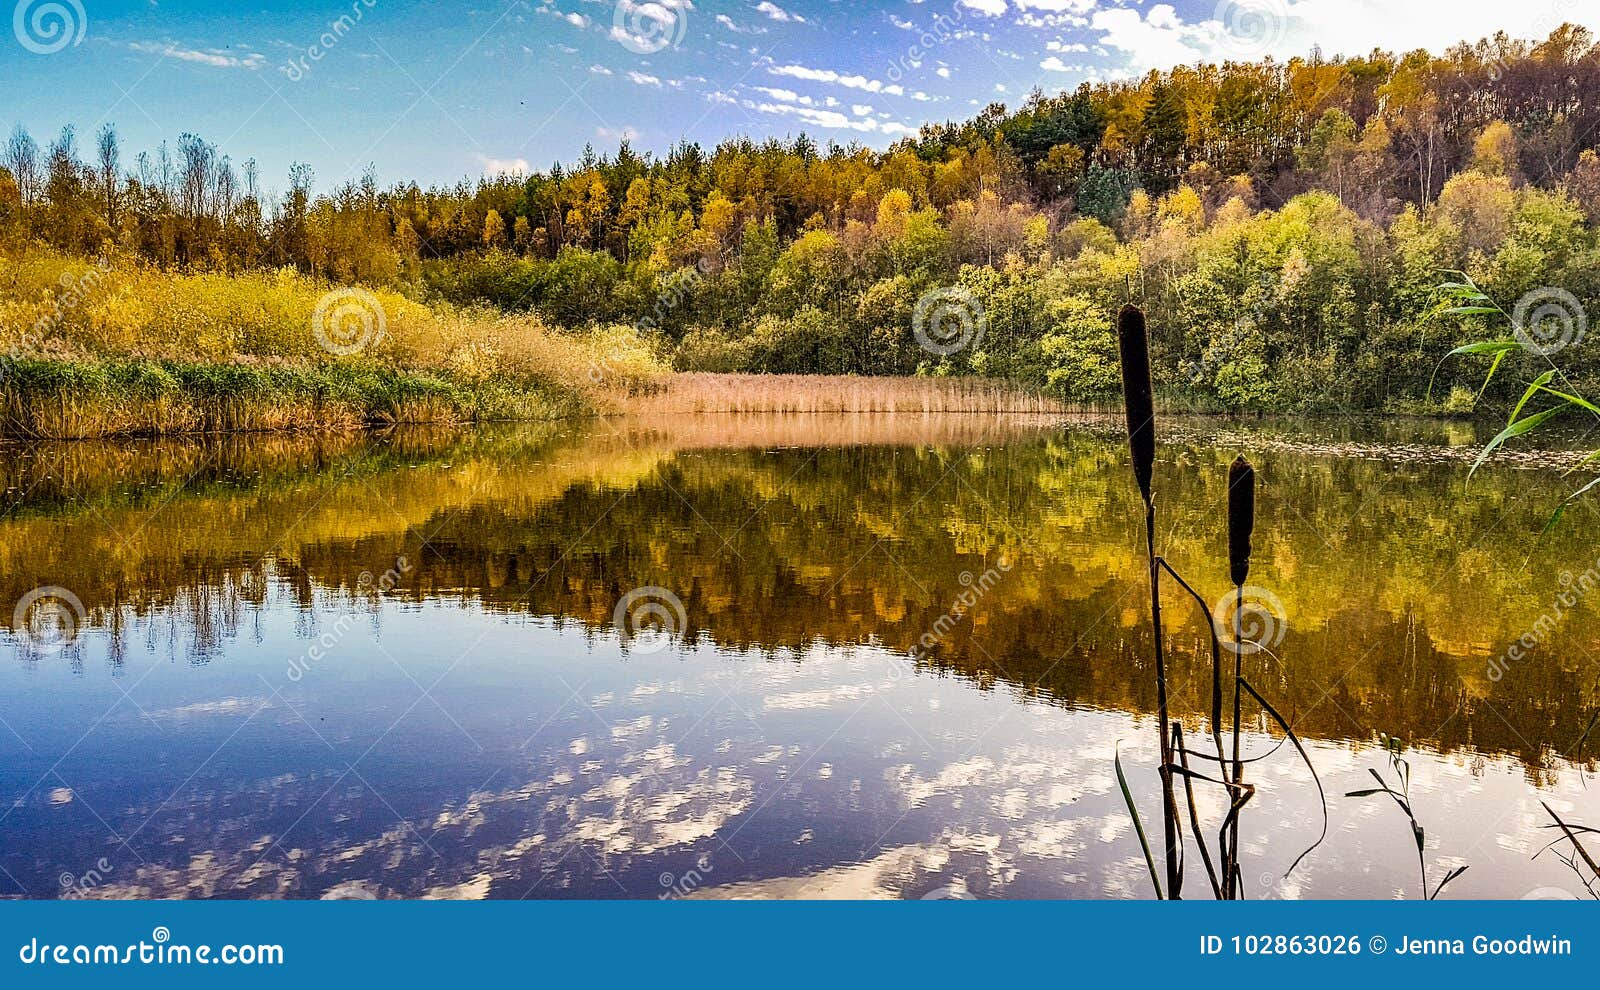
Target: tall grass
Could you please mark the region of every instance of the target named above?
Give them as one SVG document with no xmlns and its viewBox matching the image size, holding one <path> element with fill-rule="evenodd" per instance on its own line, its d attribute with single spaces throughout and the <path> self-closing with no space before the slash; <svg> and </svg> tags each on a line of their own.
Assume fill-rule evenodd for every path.
<svg viewBox="0 0 1600 990">
<path fill-rule="evenodd" d="M 1057 414 L 1066 407 L 1051 399 L 1002 382 L 972 378 L 827 376 L 688 372 L 664 380 L 659 391 L 640 390 L 615 402 L 611 408 L 618 412 L 646 415 L 694 413 L 855 413 L 934 414 L 938 413 Z"/>
<path fill-rule="evenodd" d="M 127 259 L 75 260 L 34 250 L 0 257 L 0 432 L 13 436 L 74 437 L 207 431 L 353 427 L 372 423 L 551 418 L 602 404 L 608 396 L 645 390 L 665 370 L 633 327 L 609 327 L 578 334 L 553 332 L 534 316 L 425 305 L 393 290 L 340 287 L 317 282 L 291 271 L 230 274 L 165 272 Z M 328 347 L 351 341 L 339 333 L 354 330 L 356 347 Z"/>
</svg>

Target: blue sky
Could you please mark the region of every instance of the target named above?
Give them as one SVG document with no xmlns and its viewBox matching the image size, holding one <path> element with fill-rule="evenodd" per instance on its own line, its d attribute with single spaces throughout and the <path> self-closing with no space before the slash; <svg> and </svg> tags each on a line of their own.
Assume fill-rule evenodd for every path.
<svg viewBox="0 0 1600 990">
<path fill-rule="evenodd" d="M 1015 106 L 1035 84 L 1050 92 L 1182 62 L 1304 53 L 1318 42 L 1327 53 L 1443 46 L 1499 30 L 1539 38 L 1565 19 L 1600 29 L 1600 5 L 1590 0 L 1408 0 L 892 0 L 880 3 L 797 0 L 479 0 L 462 3 L 403 3 L 398 0 L 203 3 L 180 0 L 0 0 L 12 9 L 11 32 L 0 36 L 0 128 L 22 123 L 42 142 L 72 122 L 86 141 L 103 121 L 113 121 L 124 136 L 125 156 L 192 131 L 219 145 L 235 162 L 256 158 L 266 187 L 281 188 L 290 162 L 310 162 L 323 190 L 372 166 L 383 183 L 415 177 L 426 184 L 574 159 L 587 142 L 608 150 L 626 135 L 639 149 L 660 152 L 684 137 L 710 145 L 732 134 L 789 136 L 803 129 L 819 139 L 882 147 L 930 120 L 963 119 L 995 99 Z"/>
</svg>

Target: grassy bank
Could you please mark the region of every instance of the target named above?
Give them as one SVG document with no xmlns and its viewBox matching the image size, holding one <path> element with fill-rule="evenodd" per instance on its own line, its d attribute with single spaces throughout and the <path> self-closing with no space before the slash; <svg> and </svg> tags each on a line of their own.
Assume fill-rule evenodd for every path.
<svg viewBox="0 0 1600 990">
<path fill-rule="evenodd" d="M 0 390 L 0 437 L 60 439 L 247 431 L 341 430 L 399 423 L 455 423 L 494 420 L 546 420 L 579 414 L 590 408 L 584 395 L 538 380 L 461 380 L 446 374 L 405 371 L 380 365 L 282 366 L 269 367 L 148 360 L 107 361 L 23 359 L 8 363 Z"/>
<path fill-rule="evenodd" d="M 664 370 L 634 327 L 616 326 L 569 334 L 549 329 L 537 316 L 423 304 L 398 291 L 323 284 L 293 272 L 187 273 L 164 271 L 125 258 L 71 259 L 39 250 L 0 255 L 0 437 L 71 438 L 229 431 L 343 429 L 383 424 L 557 418 L 595 410 L 615 396 L 648 389 Z"/>
</svg>

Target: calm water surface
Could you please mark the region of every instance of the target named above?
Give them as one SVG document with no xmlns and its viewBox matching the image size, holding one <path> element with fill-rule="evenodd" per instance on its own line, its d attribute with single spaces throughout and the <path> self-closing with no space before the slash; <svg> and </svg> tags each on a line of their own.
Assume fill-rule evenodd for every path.
<svg viewBox="0 0 1600 990">
<path fill-rule="evenodd" d="M 207 442 L 7 446 L 0 471 L 0 894 L 15 896 L 298 897 L 1145 897 L 1150 884 L 1111 766 L 1118 750 L 1149 825 L 1158 807 L 1141 512 L 1118 434 L 1105 424 L 902 418 L 729 417 L 325 439 L 239 438 Z M 1470 863 L 1445 896 L 1510 897 L 1582 888 L 1550 853 L 1541 800 L 1577 821 L 1600 825 L 1595 771 L 1600 595 L 1586 599 L 1600 549 L 1600 516 L 1584 505 L 1542 542 L 1536 536 L 1570 480 L 1556 451 L 1466 475 L 1478 437 L 1466 426 L 1194 423 L 1169 430 L 1157 469 L 1166 553 L 1210 601 L 1226 591 L 1222 509 L 1227 462 L 1247 452 L 1262 476 L 1255 571 L 1275 657 L 1249 656 L 1246 670 L 1304 736 L 1329 797 L 1329 838 L 1287 878 L 1284 871 L 1322 829 L 1315 787 L 1287 746 L 1250 768 L 1261 789 L 1244 818 L 1249 897 L 1416 897 L 1419 878 L 1409 827 L 1392 803 L 1343 797 L 1388 767 L 1379 735 L 1405 739 L 1431 879 Z M 1191 603 L 1170 597 L 1174 706 L 1197 737 L 1209 699 L 1209 661 Z M 1277 740 L 1261 720 L 1248 747 L 1265 754 Z M 1513 663 L 1504 654 L 1525 634 L 1537 645 Z M 1202 791 L 1200 814 L 1216 820 L 1221 802 Z"/>
</svg>

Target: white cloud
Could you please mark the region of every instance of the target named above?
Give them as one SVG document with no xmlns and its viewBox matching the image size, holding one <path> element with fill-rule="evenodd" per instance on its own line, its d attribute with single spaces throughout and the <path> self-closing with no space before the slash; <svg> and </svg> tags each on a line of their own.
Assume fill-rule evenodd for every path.
<svg viewBox="0 0 1600 990">
<path fill-rule="evenodd" d="M 613 71 L 607 67 L 599 64 L 595 64 L 590 66 L 588 71 L 592 74 L 599 75 L 609 76 L 613 75 Z"/>
<path fill-rule="evenodd" d="M 631 70 L 626 73 L 629 80 L 638 85 L 645 85 L 660 88 L 662 85 L 662 81 L 659 77 L 634 70 Z"/>
<path fill-rule="evenodd" d="M 851 116 L 839 111 L 781 103 L 752 102 L 746 101 L 743 105 L 748 109 L 761 113 L 795 118 L 806 124 L 825 129 L 850 130 L 865 133 L 876 133 L 888 135 L 916 133 L 912 127 L 895 121 L 881 121 L 862 114 L 861 110 L 872 111 L 871 107 L 855 106 L 851 108 L 857 115 Z"/>
<path fill-rule="evenodd" d="M 613 128 L 602 126 L 596 128 L 596 136 L 605 139 L 635 141 L 639 136 L 639 132 L 636 128 L 629 126 L 624 126 L 620 128 Z"/>
<path fill-rule="evenodd" d="M 812 97 L 802 95 L 790 89 L 754 86 L 755 91 L 774 99 L 784 102 L 810 106 L 815 103 Z"/>
<path fill-rule="evenodd" d="M 951 76 L 951 70 L 946 66 L 941 66 L 936 69 L 936 74 L 942 78 L 949 79 Z"/>
<path fill-rule="evenodd" d="M 692 0 L 646 0 L 642 3 L 635 0 L 618 0 L 608 38 L 638 51 L 655 51 L 662 47 L 663 38 L 670 43 L 683 38 L 686 13 L 695 9 Z M 653 27 L 647 27 L 642 23 L 646 20 L 653 22 Z"/>
<path fill-rule="evenodd" d="M 1437 52 L 1457 42 L 1482 38 L 1503 30 L 1513 37 L 1542 40 L 1562 19 L 1600 30 L 1600 6 L 1557 0 L 1568 8 L 1552 18 L 1550 4 L 1507 5 L 1499 0 L 1411 0 L 1403 5 L 1384 0 L 1227 0 L 1210 19 L 1186 23 L 1169 3 L 1155 4 L 1143 17 L 1132 8 L 1097 10 L 1089 20 L 1100 44 L 1124 54 L 1130 69 L 1166 68 L 1198 61 L 1253 60 L 1270 55 L 1281 59 L 1306 54 L 1317 45 L 1327 54 L 1360 55 L 1378 46 L 1396 52 L 1423 48 Z"/>
<path fill-rule="evenodd" d="M 574 26 L 580 28 L 588 28 L 590 21 L 588 17 L 580 13 L 572 12 L 563 15 L 563 19 Z"/>
<path fill-rule="evenodd" d="M 1098 0 L 1013 0 L 1020 10 L 1033 10 L 1040 11 L 1050 14 L 1083 14 L 1093 10 L 1098 6 Z"/>
<path fill-rule="evenodd" d="M 997 17 L 1005 13 L 1007 6 L 1005 0 L 959 0 L 959 6 L 965 7 L 985 16 Z"/>
<path fill-rule="evenodd" d="M 874 93 L 881 92 L 890 95 L 904 95 L 904 88 L 896 84 L 885 84 L 881 81 L 857 74 L 847 75 L 828 69 L 819 69 L 793 64 L 769 68 L 770 74 L 818 82 L 823 82 Z"/>
<path fill-rule="evenodd" d="M 209 49 L 203 50 L 184 47 L 176 43 L 134 42 L 127 46 L 132 50 L 219 68 L 237 68 L 258 69 L 265 65 L 265 55 L 255 52 L 234 53 L 219 49 Z"/>
<path fill-rule="evenodd" d="M 730 31 L 740 34 L 766 34 L 767 28 L 759 26 L 742 26 L 737 23 L 727 14 L 720 13 L 715 16 L 715 21 Z"/>
<path fill-rule="evenodd" d="M 530 170 L 528 161 L 523 158 L 502 159 L 490 157 L 480 154 L 476 156 L 482 167 L 485 174 L 492 175 L 526 175 Z"/>
<path fill-rule="evenodd" d="M 772 20 L 782 22 L 789 22 L 806 23 L 805 18 L 797 14 L 793 14 L 768 0 L 763 0 L 755 7 L 756 11 L 765 15 Z"/>
</svg>

